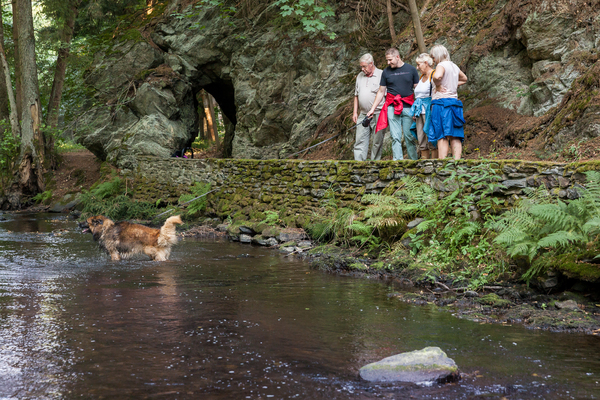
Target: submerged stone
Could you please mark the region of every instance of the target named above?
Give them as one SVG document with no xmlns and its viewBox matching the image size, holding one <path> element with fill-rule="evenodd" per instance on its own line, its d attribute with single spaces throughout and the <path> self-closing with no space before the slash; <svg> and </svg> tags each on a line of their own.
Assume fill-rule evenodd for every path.
<svg viewBox="0 0 600 400">
<path fill-rule="evenodd" d="M 441 383 L 455 381 L 459 379 L 458 368 L 455 362 L 451 359 L 438 347 L 427 347 L 423 349 L 395 355 L 367 365 L 361 368 L 359 372 L 361 377 L 367 381 L 378 382 L 410 382 L 414 383 L 431 382 L 436 382 Z"/>
</svg>

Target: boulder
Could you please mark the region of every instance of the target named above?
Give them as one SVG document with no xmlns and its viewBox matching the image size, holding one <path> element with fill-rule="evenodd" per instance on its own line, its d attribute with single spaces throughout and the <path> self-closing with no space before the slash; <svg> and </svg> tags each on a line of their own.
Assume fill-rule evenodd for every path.
<svg viewBox="0 0 600 400">
<path fill-rule="evenodd" d="M 367 365 L 361 368 L 359 372 L 362 379 L 373 382 L 410 382 L 415 383 L 438 382 L 440 383 L 459 380 L 458 368 L 455 362 L 451 359 L 438 347 L 427 347 L 423 349 L 395 355 Z"/>
</svg>

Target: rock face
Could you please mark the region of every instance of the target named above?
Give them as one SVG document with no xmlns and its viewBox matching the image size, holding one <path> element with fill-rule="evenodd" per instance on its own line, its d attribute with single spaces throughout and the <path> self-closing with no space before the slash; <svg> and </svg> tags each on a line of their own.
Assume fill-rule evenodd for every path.
<svg viewBox="0 0 600 400">
<path fill-rule="evenodd" d="M 410 382 L 414 383 L 433 382 L 446 382 L 458 380 L 458 368 L 454 361 L 448 357 L 439 347 L 428 347 L 423 349 L 391 356 L 377 362 L 369 364 L 361 368 L 359 373 L 362 378 L 368 381 L 377 382 Z"/>
<path fill-rule="evenodd" d="M 203 88 L 215 97 L 230 127 L 225 138 L 225 155 L 241 158 L 282 158 L 294 152 L 312 136 L 320 123 L 352 100 L 359 57 L 367 51 L 374 53 L 379 68 L 385 67 L 383 60 L 384 44 L 372 49 L 356 38 L 361 31 L 356 11 L 340 4 L 329 28 L 338 35 L 335 40 L 309 36 L 300 30 L 285 29 L 270 21 L 279 16 L 276 7 L 264 7 L 248 21 L 238 16 L 234 25 L 219 16 L 219 10 L 208 7 L 196 8 L 188 2 L 173 0 L 158 19 L 146 27 L 144 35 L 114 43 L 111 48 L 98 54 L 86 82 L 95 93 L 94 105 L 88 104 L 74 131 L 76 139 L 102 159 L 122 168 L 134 169 L 138 155 L 168 156 L 191 142 L 198 134 L 198 94 Z M 471 18 L 458 18 L 451 27 L 451 33 L 441 28 L 433 17 L 448 10 L 447 0 L 432 1 L 422 22 L 425 26 L 427 44 L 441 43 L 448 47 L 452 58 L 469 76 L 469 84 L 461 91 L 467 107 L 475 107 L 491 99 L 500 106 L 514 110 L 523 115 L 540 116 L 561 102 L 576 79 L 597 61 L 600 48 L 600 8 L 581 8 L 589 3 L 582 1 L 535 1 L 523 5 L 518 1 L 490 2 L 480 8 L 468 9 Z M 588 138 L 600 135 L 600 111 L 596 101 L 587 101 L 582 107 L 581 123 L 573 124 L 557 133 L 563 142 L 577 135 Z M 411 35 L 400 37 L 399 48 L 404 59 L 414 64 L 417 52 Z M 386 29 L 377 29 L 372 34 L 386 42 Z M 398 21 L 405 21 L 401 11 L 396 15 Z"/>
</svg>

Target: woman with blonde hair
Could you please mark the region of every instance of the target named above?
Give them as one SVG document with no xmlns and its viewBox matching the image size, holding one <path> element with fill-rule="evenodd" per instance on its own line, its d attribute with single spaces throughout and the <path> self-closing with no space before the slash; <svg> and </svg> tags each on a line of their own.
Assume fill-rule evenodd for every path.
<svg viewBox="0 0 600 400">
<path fill-rule="evenodd" d="M 419 81 L 414 90 L 415 100 L 411 108 L 411 114 L 414 121 L 415 121 L 411 127 L 411 132 L 415 133 L 418 140 L 418 151 L 420 152 L 421 158 L 426 159 L 433 158 L 437 158 L 437 146 L 436 142 L 429 142 L 427 134 L 430 124 L 430 112 L 432 97 L 432 87 L 433 59 L 426 53 L 422 53 L 416 59 L 417 69 L 421 74 Z"/>
<path fill-rule="evenodd" d="M 434 84 L 431 107 L 431 121 L 428 133 L 429 141 L 437 141 L 439 159 L 445 159 L 451 149 L 455 160 L 461 159 L 462 143 L 464 139 L 464 127 L 463 104 L 457 97 L 457 88 L 467 82 L 467 77 L 451 59 L 448 51 L 443 45 L 436 45 L 431 49 L 429 54 L 437 65 L 432 78 Z"/>
</svg>

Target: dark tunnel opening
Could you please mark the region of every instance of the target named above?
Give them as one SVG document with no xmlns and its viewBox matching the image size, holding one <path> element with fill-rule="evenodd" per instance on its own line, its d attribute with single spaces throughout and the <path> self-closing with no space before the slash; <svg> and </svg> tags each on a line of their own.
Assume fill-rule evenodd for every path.
<svg viewBox="0 0 600 400">
<path fill-rule="evenodd" d="M 222 143 L 222 156 L 229 159 L 232 155 L 233 140 L 235 135 L 235 128 L 237 121 L 235 101 L 235 90 L 232 81 L 220 79 L 198 87 L 195 89 L 196 95 L 203 89 L 213 97 L 217 103 L 222 113 L 225 130 L 225 134 Z"/>
</svg>

